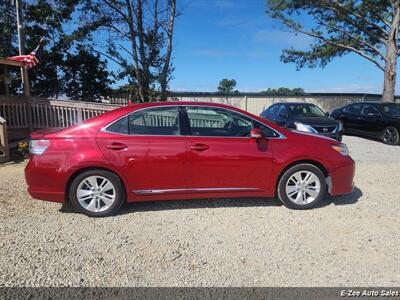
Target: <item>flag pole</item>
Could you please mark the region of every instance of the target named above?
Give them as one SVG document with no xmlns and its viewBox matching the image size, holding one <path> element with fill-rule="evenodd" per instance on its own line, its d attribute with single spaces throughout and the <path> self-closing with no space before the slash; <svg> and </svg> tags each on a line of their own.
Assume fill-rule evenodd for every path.
<svg viewBox="0 0 400 300">
<path fill-rule="evenodd" d="M 17 21 L 18 43 L 19 49 L 19 55 L 24 55 L 25 49 L 24 34 L 23 29 L 22 8 L 22 0 L 15 0 L 16 11 Z M 28 75 L 27 67 L 25 67 L 27 66 L 21 67 L 21 77 L 23 86 L 24 96 L 30 96 L 29 78 Z"/>
</svg>

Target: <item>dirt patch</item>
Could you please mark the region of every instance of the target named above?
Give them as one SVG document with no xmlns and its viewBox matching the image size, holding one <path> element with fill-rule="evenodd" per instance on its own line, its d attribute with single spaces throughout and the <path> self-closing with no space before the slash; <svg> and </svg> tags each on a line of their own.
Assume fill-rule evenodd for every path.
<svg viewBox="0 0 400 300">
<path fill-rule="evenodd" d="M 132 204 L 124 207 L 120 214 L 111 218 L 93 219 L 62 209 L 60 204 L 32 200 L 27 193 L 23 175 L 24 163 L 0 166 L 0 286 L 363 286 L 400 286 L 400 280 L 400 217 L 400 196 L 399 192 L 400 174 L 400 147 L 391 147 L 372 141 L 351 137 L 344 137 L 357 164 L 355 183 L 357 187 L 352 194 L 344 197 L 326 199 L 319 208 L 306 211 L 289 210 L 273 199 L 237 199 L 170 201 Z"/>
</svg>

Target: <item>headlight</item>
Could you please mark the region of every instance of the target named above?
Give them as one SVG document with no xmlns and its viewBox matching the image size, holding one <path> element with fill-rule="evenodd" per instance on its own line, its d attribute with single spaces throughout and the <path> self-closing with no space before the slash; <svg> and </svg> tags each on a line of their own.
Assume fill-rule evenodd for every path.
<svg viewBox="0 0 400 300">
<path fill-rule="evenodd" d="M 331 146 L 334 150 L 338 152 L 344 156 L 349 156 L 349 151 L 346 145 L 341 143 L 342 144 L 338 144 L 332 145 Z"/>
<path fill-rule="evenodd" d="M 295 125 L 297 130 L 302 131 L 314 133 L 318 133 L 314 128 L 310 126 L 296 121 L 297 122 L 294 122 Z"/>
</svg>

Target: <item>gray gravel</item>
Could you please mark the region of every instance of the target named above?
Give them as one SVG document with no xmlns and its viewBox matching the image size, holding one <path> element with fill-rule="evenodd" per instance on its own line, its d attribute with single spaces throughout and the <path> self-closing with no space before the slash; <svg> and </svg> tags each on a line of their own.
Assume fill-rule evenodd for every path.
<svg viewBox="0 0 400 300">
<path fill-rule="evenodd" d="M 356 190 L 349 196 L 326 200 L 320 208 L 306 211 L 294 211 L 286 208 L 273 199 L 229 199 L 156 202 L 127 205 L 118 216 L 100 219 L 93 219 L 62 209 L 60 204 L 32 200 L 27 194 L 23 174 L 24 163 L 0 167 L 0 286 L 362 286 L 400 286 L 400 220 L 399 216 L 400 200 L 400 147 L 393 147 L 353 137 L 344 137 L 357 164 Z"/>
</svg>

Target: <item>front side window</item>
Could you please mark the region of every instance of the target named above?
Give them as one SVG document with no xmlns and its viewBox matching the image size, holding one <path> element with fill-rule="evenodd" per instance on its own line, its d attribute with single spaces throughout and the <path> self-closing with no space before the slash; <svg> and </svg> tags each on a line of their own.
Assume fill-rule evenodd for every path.
<svg viewBox="0 0 400 300">
<path fill-rule="evenodd" d="M 279 107 L 279 105 L 275 105 L 266 110 L 266 113 L 270 116 L 275 116 L 277 113 L 277 111 Z"/>
<path fill-rule="evenodd" d="M 199 136 L 244 137 L 248 136 L 252 128 L 252 120 L 235 112 L 226 109 L 209 107 L 192 107 L 188 106 L 186 109 L 190 125 L 191 134 L 195 136 Z"/>
<path fill-rule="evenodd" d="M 160 107 L 158 108 L 146 109 L 135 112 L 129 115 L 128 122 L 129 134 L 134 135 L 180 135 L 179 114 L 179 107 Z"/>
<path fill-rule="evenodd" d="M 256 121 L 252 121 L 254 122 L 254 127 L 257 128 L 261 129 L 265 136 L 266 137 L 277 137 L 279 136 L 278 133 L 273 130 L 267 126 L 263 124 Z"/>
<path fill-rule="evenodd" d="M 288 116 L 288 111 L 285 105 L 280 105 L 278 110 L 278 114 L 277 114 L 279 117 L 286 116 L 284 115 Z"/>
<path fill-rule="evenodd" d="M 371 115 L 369 114 L 377 115 L 378 113 L 378 112 L 375 108 L 370 105 L 364 105 L 363 111 L 363 115 Z"/>
</svg>

